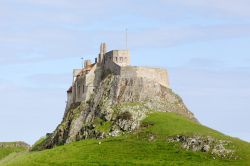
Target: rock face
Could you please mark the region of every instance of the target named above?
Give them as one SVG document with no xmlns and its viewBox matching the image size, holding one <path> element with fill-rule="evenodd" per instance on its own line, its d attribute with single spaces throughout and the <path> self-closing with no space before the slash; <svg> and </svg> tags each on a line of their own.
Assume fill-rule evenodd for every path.
<svg viewBox="0 0 250 166">
<path fill-rule="evenodd" d="M 27 143 L 19 141 L 20 142 L 0 142 L 0 148 L 12 148 L 21 147 L 27 149 L 31 148 L 30 147 Z"/>
<path fill-rule="evenodd" d="M 194 116 L 185 106 L 180 97 L 175 94 L 171 90 L 152 80 L 145 78 L 141 78 L 137 77 L 131 78 L 122 77 L 117 75 L 108 74 L 101 82 L 99 86 L 87 102 L 74 103 L 66 111 L 62 122 L 52 134 L 48 134 L 46 140 L 41 145 L 41 149 L 48 148 L 52 148 L 57 145 L 61 145 L 75 141 L 91 138 L 102 139 L 102 138 L 118 136 L 125 132 L 130 132 L 137 129 L 140 125 L 140 123 L 148 114 L 156 111 L 163 112 L 175 112 L 192 120 L 197 122 Z"/>
<path fill-rule="evenodd" d="M 191 150 L 197 152 L 204 152 L 209 153 L 215 157 L 217 157 L 225 159 L 238 159 L 238 156 L 235 155 L 235 150 L 228 148 L 232 143 L 230 141 L 224 140 L 218 140 L 212 137 L 208 136 L 207 137 L 201 136 L 192 136 L 178 135 L 174 137 L 168 139 L 169 142 L 177 142 L 181 143 L 182 148 L 186 149 L 187 150 Z"/>
</svg>

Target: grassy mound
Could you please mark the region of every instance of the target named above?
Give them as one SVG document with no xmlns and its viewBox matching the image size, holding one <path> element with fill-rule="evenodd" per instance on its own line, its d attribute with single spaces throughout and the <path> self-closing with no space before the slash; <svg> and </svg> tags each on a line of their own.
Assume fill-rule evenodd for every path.
<svg viewBox="0 0 250 166">
<path fill-rule="evenodd" d="M 194 122 L 173 113 L 154 113 L 145 119 L 140 130 L 135 133 L 124 135 L 119 137 L 100 140 L 85 140 L 57 147 L 53 149 L 37 152 L 31 152 L 18 156 L 11 160 L 5 162 L 1 165 L 22 165 L 26 166 L 47 165 L 217 165 L 215 166 L 222 165 L 250 165 L 250 144 L 237 139 L 226 136 L 218 132 L 198 124 Z M 211 136 L 218 139 L 228 140 L 233 143 L 237 154 L 241 159 L 234 160 L 215 158 L 208 153 L 188 151 L 181 148 L 180 143 L 169 143 L 167 140 L 168 137 L 173 136 L 178 134 L 191 135 Z"/>
<path fill-rule="evenodd" d="M 15 142 L 7 142 L 5 143 L 0 143 L 0 160 L 4 158 L 12 153 L 16 153 L 24 151 L 27 151 L 28 149 L 27 145 L 28 147 L 28 145 L 23 144 L 25 143 Z"/>
</svg>

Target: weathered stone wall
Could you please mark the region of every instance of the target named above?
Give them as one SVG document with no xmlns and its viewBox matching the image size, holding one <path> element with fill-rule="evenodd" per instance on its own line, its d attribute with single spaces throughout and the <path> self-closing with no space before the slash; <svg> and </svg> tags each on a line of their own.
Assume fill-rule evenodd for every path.
<svg viewBox="0 0 250 166">
<path fill-rule="evenodd" d="M 84 75 L 82 76 L 78 76 L 75 82 L 74 87 L 75 91 L 74 89 L 75 101 L 73 102 L 79 102 L 83 101 L 83 91 L 85 88 L 85 84 L 86 80 Z"/>
<path fill-rule="evenodd" d="M 129 50 L 114 50 L 112 51 L 113 57 L 113 61 L 120 66 L 129 66 L 130 64 L 130 54 Z"/>
<path fill-rule="evenodd" d="M 161 84 L 166 87 L 170 88 L 168 76 L 168 72 L 164 69 L 160 68 L 140 67 L 132 66 L 123 66 L 123 67 L 118 65 L 112 61 L 107 61 L 104 65 L 104 69 L 106 70 L 110 70 L 113 74 L 117 75 L 121 75 L 121 77 L 130 78 L 138 77 L 142 78 L 146 78 L 152 80 Z"/>
<path fill-rule="evenodd" d="M 75 81 L 77 76 L 80 72 L 82 69 L 73 69 L 73 83 Z"/>
<path fill-rule="evenodd" d="M 115 75 L 120 75 L 121 67 L 112 61 L 110 60 L 108 61 L 106 61 L 104 65 L 104 70 L 109 70 Z"/>
<path fill-rule="evenodd" d="M 67 99 L 66 110 L 69 109 L 70 105 L 73 103 L 73 99 L 72 92 L 71 93 L 67 93 Z"/>
<path fill-rule="evenodd" d="M 121 52 L 123 51 L 113 51 L 108 53 L 107 53 L 105 57 L 105 62 L 103 62 L 102 66 L 97 66 L 97 64 L 94 65 L 89 73 L 77 77 L 74 82 L 72 88 L 72 93 L 68 98 L 67 109 L 73 103 L 85 101 L 87 101 L 91 95 L 98 86 L 101 81 L 102 74 L 106 72 L 110 72 L 114 75 L 119 75 L 123 78 L 139 78 L 151 80 L 160 84 L 166 87 L 170 88 L 167 71 L 165 69 L 157 68 L 144 67 L 126 66 L 121 66 L 114 62 L 114 58 L 118 55 L 123 53 L 128 56 L 127 51 Z M 74 76 L 80 71 L 76 70 L 74 72 Z"/>
<path fill-rule="evenodd" d="M 139 78 L 151 80 L 169 88 L 170 87 L 168 78 L 168 74 L 166 70 L 165 69 L 157 68 L 142 67 L 126 66 L 122 67 L 118 65 L 112 61 L 107 61 L 103 66 L 104 70 L 109 71 L 113 74 L 115 75 L 119 75 L 123 78 Z M 96 88 L 99 86 L 99 82 L 101 81 L 101 76 L 103 71 L 102 67 L 98 67 L 98 71 L 97 69 L 97 65 L 95 65 L 89 73 L 85 75 L 79 76 L 77 78 L 72 88 L 72 92 L 71 96 L 67 97 L 70 99 L 67 104 L 67 108 L 73 103 L 85 101 L 87 101 Z"/>
<path fill-rule="evenodd" d="M 154 81 L 159 83 L 164 86 L 169 88 L 170 87 L 168 78 L 168 74 L 166 70 L 164 69 L 158 68 L 140 67 L 128 66 L 124 66 L 126 67 L 121 67 L 120 73 L 121 77 L 128 78 L 138 77 L 139 78 L 146 78 Z"/>
<path fill-rule="evenodd" d="M 93 92 L 96 87 L 95 83 L 96 75 L 96 69 L 97 65 L 96 64 L 88 74 L 86 74 L 85 81 L 85 87 L 83 95 L 82 93 L 83 100 L 87 101 L 88 100 L 90 96 Z"/>
<path fill-rule="evenodd" d="M 130 64 L 130 54 L 129 50 L 113 50 L 105 54 L 104 60 L 103 62 L 104 64 L 109 61 L 113 61 L 115 63 L 120 66 L 129 66 Z"/>
<path fill-rule="evenodd" d="M 80 102 L 88 100 L 90 96 L 93 92 L 97 85 L 96 84 L 96 71 L 97 65 L 94 65 L 90 71 L 86 74 L 77 77 L 73 85 L 72 86 L 72 92 L 70 96 L 68 96 L 68 101 L 67 105 L 69 106 L 73 103 Z M 100 74 L 97 76 L 100 77 Z"/>
</svg>

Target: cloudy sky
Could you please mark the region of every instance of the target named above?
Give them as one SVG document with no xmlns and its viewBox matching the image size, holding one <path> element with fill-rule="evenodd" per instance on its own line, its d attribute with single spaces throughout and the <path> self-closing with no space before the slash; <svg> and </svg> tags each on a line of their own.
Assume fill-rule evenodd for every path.
<svg viewBox="0 0 250 166">
<path fill-rule="evenodd" d="M 0 134 L 0 141 L 11 141 L 22 140 L 31 144 L 47 133 L 53 131 L 62 119 L 65 107 L 66 91 L 72 80 L 72 69 L 81 67 L 81 57 L 88 59 L 94 59 L 98 53 L 99 44 L 104 41 L 108 44 L 108 49 L 123 49 L 125 45 L 125 29 L 128 28 L 128 44 L 131 51 L 133 65 L 162 67 L 168 69 L 170 75 L 171 87 L 182 97 L 189 108 L 203 124 L 232 136 L 250 141 L 250 43 L 250 0 L 157 0 L 153 1 L 137 0 L 109 0 L 101 1 L 93 0 L 89 1 L 83 0 L 0 0 Z"/>
</svg>

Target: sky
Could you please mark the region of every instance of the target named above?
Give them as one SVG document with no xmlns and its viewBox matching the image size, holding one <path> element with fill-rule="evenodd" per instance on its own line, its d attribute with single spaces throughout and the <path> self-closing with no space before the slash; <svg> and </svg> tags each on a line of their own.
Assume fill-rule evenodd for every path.
<svg viewBox="0 0 250 166">
<path fill-rule="evenodd" d="M 157 0 L 153 1 L 137 0 L 106 0 L 102 1 L 70 0 L 0 0 L 0 134 L 0 141 L 24 141 L 31 144 L 47 133 L 53 132 L 62 119 L 65 107 L 66 92 L 72 81 L 72 69 L 82 67 L 82 58 L 94 60 L 98 53 L 101 42 L 107 42 L 108 50 L 117 49 L 122 49 L 126 48 L 125 29 L 128 29 L 128 46 L 131 52 L 132 65 L 160 67 L 168 70 L 172 89 L 182 97 L 189 110 L 193 112 L 200 122 L 205 125 L 231 136 L 250 141 L 250 43 L 250 0 Z"/>
</svg>

